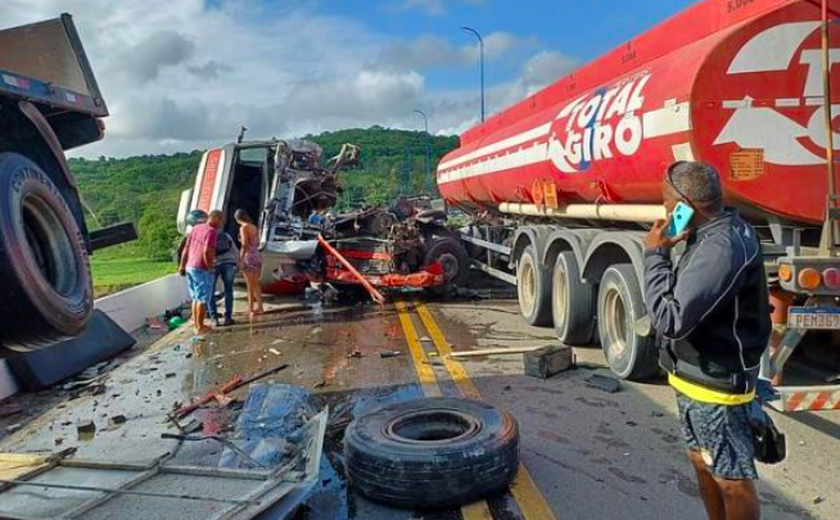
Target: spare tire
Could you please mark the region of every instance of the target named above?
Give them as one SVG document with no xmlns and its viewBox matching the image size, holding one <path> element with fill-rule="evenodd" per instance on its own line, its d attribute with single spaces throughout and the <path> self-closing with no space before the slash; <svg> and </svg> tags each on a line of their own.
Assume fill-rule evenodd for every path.
<svg viewBox="0 0 840 520">
<path fill-rule="evenodd" d="M 86 247 L 81 231 L 65 200 L 51 180 L 34 162 L 17 153 L 1 153 L 0 158 L 0 279 L 4 288 L 0 297 L 0 346 L 17 351 L 30 351 L 79 334 L 84 330 L 93 310 L 92 286 Z"/>
<path fill-rule="evenodd" d="M 504 492 L 513 480 L 519 465 L 519 442 L 518 425 L 511 415 L 482 402 L 448 398 L 431 398 L 389 405 L 357 418 L 349 425 L 345 435 L 345 451 L 348 482 L 361 494 L 375 501 L 403 508 L 430 509 L 455 507 Z"/>
</svg>

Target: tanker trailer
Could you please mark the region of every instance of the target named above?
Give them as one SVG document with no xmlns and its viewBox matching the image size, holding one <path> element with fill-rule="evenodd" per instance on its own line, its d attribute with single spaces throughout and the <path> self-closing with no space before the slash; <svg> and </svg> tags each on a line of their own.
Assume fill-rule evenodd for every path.
<svg viewBox="0 0 840 520">
<path fill-rule="evenodd" d="M 443 198 L 475 217 L 463 236 L 472 252 L 476 267 L 517 286 L 521 315 L 533 325 L 554 327 L 561 342 L 574 345 L 601 344 L 610 368 L 621 378 L 646 379 L 656 375 L 658 344 L 643 302 L 643 238 L 651 222 L 665 217 L 660 186 L 666 168 L 677 160 L 701 160 L 715 165 L 722 174 L 728 205 L 736 207 L 761 233 L 779 324 L 785 333 L 763 371 L 780 384 L 783 366 L 808 329 L 840 329 L 840 260 L 836 255 L 836 204 L 831 142 L 838 139 L 825 106 L 838 103 L 840 80 L 830 76 L 832 66 L 840 61 L 840 27 L 827 21 L 840 15 L 840 0 L 830 0 L 822 8 L 818 0 L 705 0 L 462 134 L 460 147 L 442 160 L 436 176 Z M 779 406 L 790 410 L 840 408 L 839 386 L 782 389 Z"/>
</svg>

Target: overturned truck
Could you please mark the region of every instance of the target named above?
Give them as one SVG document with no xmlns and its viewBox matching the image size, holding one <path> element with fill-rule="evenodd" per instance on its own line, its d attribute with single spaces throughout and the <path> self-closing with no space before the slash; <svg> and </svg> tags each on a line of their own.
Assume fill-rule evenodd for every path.
<svg viewBox="0 0 840 520">
<path fill-rule="evenodd" d="M 337 214 L 334 209 L 341 196 L 340 174 L 359 164 L 359 148 L 346 143 L 335 157 L 324 161 L 322 148 L 314 142 L 301 140 L 270 140 L 232 143 L 206 152 L 199 166 L 194 187 L 183 192 L 178 217 L 179 232 L 188 233 L 187 215 L 196 208 L 204 211 L 221 210 L 225 216 L 225 228 L 234 238 L 238 235 L 232 213 L 242 208 L 258 222 L 264 264 L 261 279 L 265 291 L 271 293 L 292 293 L 302 291 L 312 283 L 329 283 L 341 289 L 366 283 L 381 289 L 419 288 L 440 291 L 464 281 L 468 272 L 467 254 L 457 235 L 446 226 L 447 211 L 443 205 L 424 197 L 401 197 L 388 207 L 372 206 Z M 319 236 L 328 243 L 331 251 L 319 244 Z M 338 259 L 339 255 L 350 264 L 350 269 Z"/>
</svg>

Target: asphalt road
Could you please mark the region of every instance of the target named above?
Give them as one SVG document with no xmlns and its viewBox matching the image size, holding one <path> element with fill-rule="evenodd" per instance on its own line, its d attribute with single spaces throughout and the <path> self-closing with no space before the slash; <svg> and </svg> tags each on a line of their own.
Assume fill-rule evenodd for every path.
<svg viewBox="0 0 840 520">
<path fill-rule="evenodd" d="M 663 384 L 622 383 L 622 390 L 612 395 L 586 385 L 584 380 L 594 373 L 608 374 L 598 349 L 576 349 L 579 368 L 544 381 L 523 375 L 522 355 L 490 356 L 457 363 L 445 360 L 447 351 L 549 345 L 555 341 L 551 330 L 529 327 L 519 317 L 515 301 L 495 293 L 490 298 L 419 302 L 411 298 L 382 310 L 372 306 L 326 309 L 321 314 L 280 307 L 256 323 L 242 325 L 215 335 L 205 345 L 190 346 L 187 331 L 179 331 L 136 353 L 107 375 L 103 392 L 73 399 L 53 393 L 17 397 L 28 408 L 15 431 L 0 439 L 0 451 L 53 451 L 77 446 L 79 457 L 134 461 L 154 458 L 174 449 L 174 441 L 162 441 L 159 434 L 168 430 L 164 418 L 174 403 L 227 381 L 230 377 L 287 362 L 292 367 L 268 380 L 310 387 L 332 408 L 349 408 L 356 415 L 384 403 L 437 394 L 477 397 L 510 411 L 520 423 L 523 465 L 514 488 L 505 495 L 455 511 L 433 513 L 395 510 L 371 503 L 349 490 L 344 482 L 340 439 L 328 439 L 321 484 L 295 518 L 301 520 L 378 519 L 565 520 L 676 518 L 690 520 L 704 518 L 690 468 L 677 437 L 673 392 Z M 775 417 L 788 437 L 790 459 L 778 467 L 760 467 L 763 519 L 837 519 L 840 508 L 840 413 Z M 94 419 L 99 429 L 92 439 L 79 440 L 75 424 L 84 419 Z M 109 415 L 125 414 L 129 421 L 119 428 L 105 429 Z M 385 350 L 401 351 L 401 356 L 383 359 L 378 354 Z M 356 350 L 362 357 L 347 357 Z"/>
</svg>

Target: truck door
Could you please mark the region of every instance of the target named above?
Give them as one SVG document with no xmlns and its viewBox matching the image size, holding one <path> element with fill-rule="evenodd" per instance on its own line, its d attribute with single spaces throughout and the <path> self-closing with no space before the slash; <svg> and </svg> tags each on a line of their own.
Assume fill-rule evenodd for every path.
<svg viewBox="0 0 840 520">
<path fill-rule="evenodd" d="M 210 149 L 204 153 L 197 172 L 194 187 L 182 193 L 178 216 L 178 228 L 181 233 L 187 233 L 186 217 L 190 212 L 197 209 L 207 212 L 218 210 L 224 211 L 229 195 L 231 184 L 231 173 L 235 151 L 233 144 L 224 147 Z"/>
</svg>

